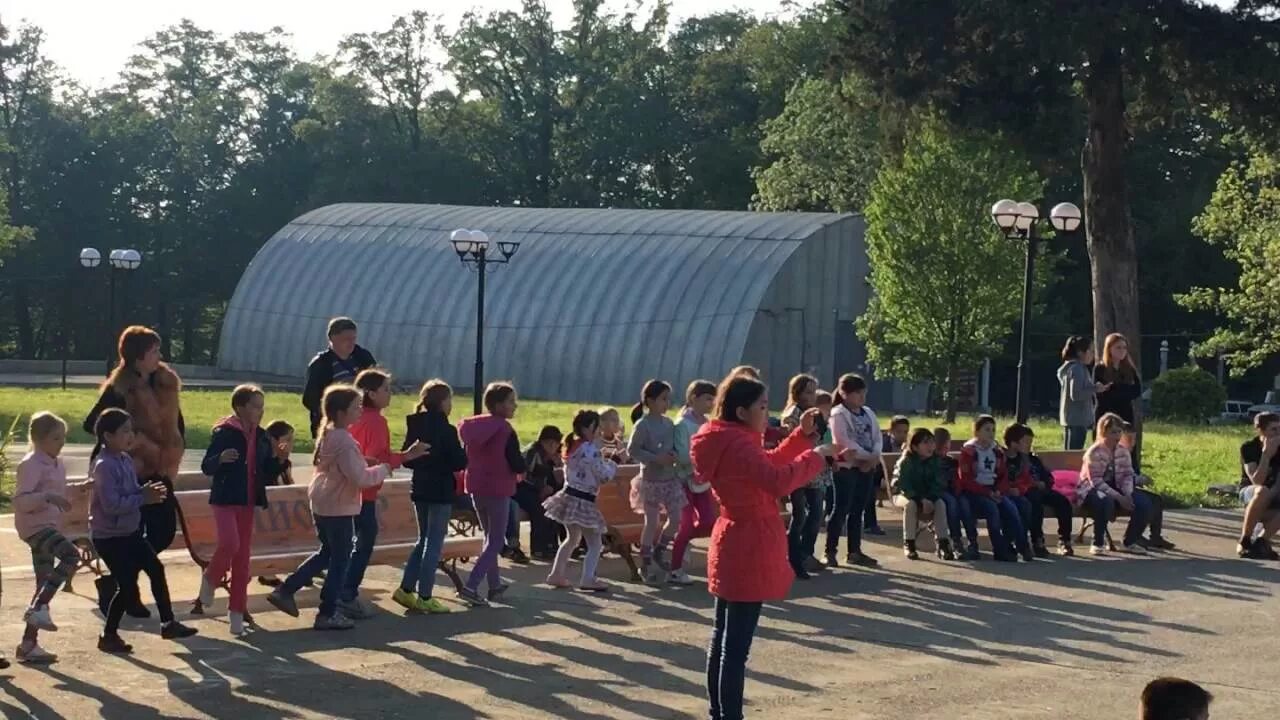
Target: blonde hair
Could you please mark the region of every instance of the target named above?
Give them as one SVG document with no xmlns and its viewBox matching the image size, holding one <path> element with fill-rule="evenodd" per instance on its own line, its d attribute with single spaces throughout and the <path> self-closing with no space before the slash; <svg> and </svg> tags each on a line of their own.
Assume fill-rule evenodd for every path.
<svg viewBox="0 0 1280 720">
<path fill-rule="evenodd" d="M 322 405 L 323 415 L 321 423 L 321 427 L 316 439 L 312 459 L 314 465 L 318 462 L 319 450 L 326 431 L 334 424 L 333 420 L 338 414 L 348 411 L 352 405 L 360 401 L 363 393 L 356 387 L 346 384 L 336 384 L 328 387 L 325 391 L 322 398 Z"/>
<path fill-rule="evenodd" d="M 68 426 L 64 420 L 52 412 L 42 411 L 32 415 L 28 428 L 28 440 L 29 450 L 35 450 L 37 443 L 42 441 L 57 429 L 61 429 L 65 435 Z"/>
<path fill-rule="evenodd" d="M 1100 443 L 1107 433 L 1113 429 L 1119 429 L 1123 432 L 1124 426 L 1128 423 L 1115 413 L 1107 413 L 1098 419 L 1096 426 L 1096 437 Z"/>
</svg>

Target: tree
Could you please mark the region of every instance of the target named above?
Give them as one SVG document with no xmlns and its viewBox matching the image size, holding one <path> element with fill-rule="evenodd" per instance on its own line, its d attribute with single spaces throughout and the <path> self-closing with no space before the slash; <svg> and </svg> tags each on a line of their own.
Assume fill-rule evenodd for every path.
<svg viewBox="0 0 1280 720">
<path fill-rule="evenodd" d="M 1224 110 L 1239 121 L 1265 126 L 1280 115 L 1280 23 L 1273 18 L 1280 2 L 1241 0 L 1230 11 L 1197 0 L 1080 2 L 985 0 L 838 0 L 849 20 L 843 55 L 853 67 L 889 96 L 945 109 L 954 120 L 976 128 L 999 130 L 1051 163 L 1062 159 L 1063 137 L 1084 136 L 1080 159 L 1093 293 L 1094 332 L 1100 337 L 1113 331 L 1140 338 L 1137 260 L 1130 209 L 1126 155 L 1132 132 L 1141 132 L 1149 119 L 1167 119 L 1179 95 Z M 1013 194 L 1010 187 L 996 192 L 981 203 Z"/>
<path fill-rule="evenodd" d="M 945 388 L 948 422 L 955 421 L 957 380 L 960 370 L 973 367 L 999 349 L 1021 310 L 1016 298 L 1023 282 L 1022 248 L 999 234 L 987 217 L 985 198 L 1005 192 L 1036 198 L 1044 186 L 1027 162 L 998 138 L 956 134 L 938 120 L 926 120 L 908 138 L 900 163 L 885 166 L 875 180 L 866 210 L 868 259 L 874 297 L 867 312 L 857 322 L 858 333 L 867 345 L 869 359 L 883 375 L 909 380 L 929 380 Z"/>
<path fill-rule="evenodd" d="M 1195 229 L 1208 243 L 1220 247 L 1228 258 L 1240 266 L 1236 288 L 1198 288 L 1178 299 L 1189 308 L 1215 312 L 1225 320 L 1226 325 L 1195 347 L 1197 355 L 1211 356 L 1221 353 L 1226 356 L 1233 375 L 1239 376 L 1250 368 L 1258 366 L 1280 352 L 1280 241 L 1280 156 L 1258 149 L 1246 161 L 1234 163 L 1221 177 L 1208 207 L 1195 221 Z"/>
</svg>

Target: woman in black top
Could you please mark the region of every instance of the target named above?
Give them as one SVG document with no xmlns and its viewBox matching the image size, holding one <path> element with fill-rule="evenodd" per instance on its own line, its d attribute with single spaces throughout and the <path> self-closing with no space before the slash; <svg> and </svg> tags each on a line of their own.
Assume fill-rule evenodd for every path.
<svg viewBox="0 0 1280 720">
<path fill-rule="evenodd" d="M 1109 413 L 1116 414 L 1129 423 L 1135 423 L 1134 403 L 1141 397 L 1142 391 L 1141 379 L 1129 353 L 1127 340 L 1122 334 L 1114 333 L 1106 337 L 1100 362 L 1094 367 L 1094 379 L 1098 384 L 1107 387 L 1097 393 L 1095 416 L 1099 418 Z"/>
</svg>

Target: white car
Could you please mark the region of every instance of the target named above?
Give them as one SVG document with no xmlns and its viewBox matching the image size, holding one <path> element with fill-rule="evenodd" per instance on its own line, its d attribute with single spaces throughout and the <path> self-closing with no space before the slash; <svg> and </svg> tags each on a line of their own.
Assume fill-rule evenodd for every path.
<svg viewBox="0 0 1280 720">
<path fill-rule="evenodd" d="M 1253 411 L 1253 406 L 1249 401 L 1231 400 L 1227 400 L 1224 404 L 1223 410 L 1219 417 L 1214 419 L 1215 424 L 1231 424 L 1249 422 L 1258 411 Z"/>
</svg>

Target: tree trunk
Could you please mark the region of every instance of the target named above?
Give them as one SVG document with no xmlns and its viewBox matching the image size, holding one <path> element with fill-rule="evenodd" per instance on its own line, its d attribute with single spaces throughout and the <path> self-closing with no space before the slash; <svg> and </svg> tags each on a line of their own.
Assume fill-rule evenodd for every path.
<svg viewBox="0 0 1280 720">
<path fill-rule="evenodd" d="M 1122 61 L 1118 48 L 1101 48 L 1091 53 L 1089 70 L 1084 83 L 1088 125 L 1087 138 L 1082 154 L 1082 168 L 1085 206 L 1084 217 L 1091 268 L 1094 332 L 1096 347 L 1109 333 L 1120 332 L 1129 339 L 1130 351 L 1139 367 L 1141 344 L 1136 252 L 1131 221 L 1125 169 L 1125 156 L 1128 139 Z"/>
</svg>

